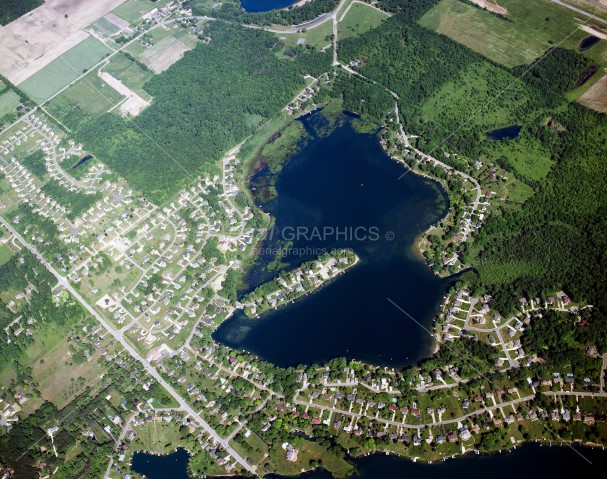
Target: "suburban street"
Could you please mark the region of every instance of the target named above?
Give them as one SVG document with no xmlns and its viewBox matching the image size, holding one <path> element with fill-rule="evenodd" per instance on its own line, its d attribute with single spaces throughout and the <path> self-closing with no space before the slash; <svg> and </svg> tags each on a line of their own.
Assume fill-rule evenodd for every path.
<svg viewBox="0 0 607 479">
<path fill-rule="evenodd" d="M 181 409 L 194 419 L 209 435 L 215 442 L 219 444 L 245 469 L 252 474 L 256 475 L 255 469 L 248 464 L 229 444 L 227 440 L 220 437 L 209 425 L 164 379 L 152 365 L 135 350 L 130 345 L 125 338 L 122 331 L 118 331 L 111 327 L 107 321 L 91 306 L 90 306 L 70 284 L 65 277 L 60 274 L 54 267 L 45 260 L 35 247 L 28 243 L 7 221 L 0 217 L 0 221 L 19 241 L 26 248 L 57 278 L 59 284 L 72 294 L 75 299 L 119 342 L 130 355 L 140 363 L 148 372 L 179 404 Z"/>
</svg>

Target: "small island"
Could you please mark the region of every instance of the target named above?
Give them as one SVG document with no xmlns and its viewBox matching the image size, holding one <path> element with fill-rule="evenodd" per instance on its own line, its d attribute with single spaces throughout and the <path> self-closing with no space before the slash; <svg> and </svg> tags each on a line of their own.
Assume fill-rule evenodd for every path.
<svg viewBox="0 0 607 479">
<path fill-rule="evenodd" d="M 261 285 L 243 298 L 242 304 L 245 314 L 251 318 L 256 317 L 272 308 L 276 309 L 281 306 L 298 299 L 309 292 L 315 291 L 332 280 L 347 269 L 360 262 L 358 256 L 352 251 L 348 249 L 336 249 L 320 256 L 315 260 L 304 263 L 299 267 L 289 272 L 282 272 L 275 278 L 268 282 Z"/>
</svg>

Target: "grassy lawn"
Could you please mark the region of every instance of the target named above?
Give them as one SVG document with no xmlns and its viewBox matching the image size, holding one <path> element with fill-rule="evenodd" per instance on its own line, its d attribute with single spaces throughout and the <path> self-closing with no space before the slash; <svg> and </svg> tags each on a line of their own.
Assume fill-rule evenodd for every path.
<svg viewBox="0 0 607 479">
<path fill-rule="evenodd" d="M 554 163 L 551 158 L 549 151 L 533 138 L 520 137 L 515 140 L 499 141 L 492 142 L 493 150 L 493 156 L 498 157 L 502 156 L 506 157 L 510 168 L 520 174 L 528 178 L 535 180 L 539 180 L 547 176 Z"/>
<path fill-rule="evenodd" d="M 20 98 L 18 94 L 11 90 L 4 92 L 0 97 L 0 118 L 8 114 L 13 112 L 20 103 Z"/>
<path fill-rule="evenodd" d="M 104 371 L 96 360 L 101 356 L 99 351 L 89 360 L 80 365 L 66 366 L 72 361 L 69 349 L 69 341 L 66 326 L 60 326 L 53 324 L 48 324 L 36 334 L 36 341 L 27 348 L 23 357 L 24 364 L 32 367 L 32 376 L 37 383 L 44 399 L 53 402 L 59 409 L 69 403 L 87 384 L 92 385 L 97 382 L 100 374 Z M 80 385 L 76 382 L 80 378 Z"/>
<path fill-rule="evenodd" d="M 2 245 L 1 247 L 0 245 L 0 266 L 8 262 L 12 257 L 15 253 L 15 252 L 10 246 L 6 245 Z"/>
<path fill-rule="evenodd" d="M 388 15 L 366 4 L 360 3 L 353 3 L 344 18 L 338 23 L 338 38 L 343 39 L 362 34 L 370 30 L 379 26 L 384 20 L 388 18 Z"/>
<path fill-rule="evenodd" d="M 332 27 L 332 22 L 328 21 L 323 24 L 315 28 L 300 33 L 280 34 L 275 34 L 288 46 L 295 46 L 302 38 L 304 41 L 304 45 L 309 45 L 321 49 L 331 44 L 331 36 L 333 32 Z"/>
<path fill-rule="evenodd" d="M 337 457 L 330 453 L 320 444 L 308 441 L 301 438 L 295 438 L 289 442 L 294 448 L 298 450 L 298 459 L 294 462 L 287 461 L 281 444 L 274 444 L 269 453 L 269 458 L 282 473 L 286 475 L 295 475 L 301 473 L 303 469 L 309 469 L 311 459 L 321 461 L 323 467 L 332 473 L 334 477 L 348 477 L 353 471 L 353 466 L 344 460 Z"/>
<path fill-rule="evenodd" d="M 180 424 L 153 421 L 135 428 L 137 435 L 133 442 L 134 450 L 141 449 L 149 452 L 166 454 L 172 452 L 177 444 L 181 443 L 181 435 L 179 431 Z"/>
<path fill-rule="evenodd" d="M 39 103 L 43 102 L 80 76 L 85 70 L 89 69 L 97 63 L 105 56 L 112 52 L 102 43 L 93 37 L 89 37 L 53 61 L 19 85 L 33 100 Z"/>
<path fill-rule="evenodd" d="M 510 22 L 459 0 L 442 0 L 439 4 L 423 16 L 420 22 L 425 27 L 437 31 L 503 65 L 510 66 L 529 63 L 540 56 L 548 49 L 557 45 L 576 49 L 580 41 L 589 34 L 580 30 L 576 31 L 577 25 L 586 19 L 582 15 L 558 6 L 547 0 L 539 0 L 524 2 L 513 0 L 503 0 L 498 3 L 507 9 Z M 587 51 L 587 57 L 597 56 L 602 59 L 601 63 L 606 62 L 604 41 Z"/>
<path fill-rule="evenodd" d="M 533 189 L 528 185 L 514 178 L 509 178 L 502 186 L 500 192 L 498 187 L 498 194 L 507 198 L 509 202 L 517 208 L 533 195 L 534 193 Z"/>
</svg>

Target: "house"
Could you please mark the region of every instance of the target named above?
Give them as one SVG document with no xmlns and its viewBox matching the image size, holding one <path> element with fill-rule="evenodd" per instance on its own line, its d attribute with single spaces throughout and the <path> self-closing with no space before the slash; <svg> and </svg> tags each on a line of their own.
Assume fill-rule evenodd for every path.
<svg viewBox="0 0 607 479">
<path fill-rule="evenodd" d="M 288 443 L 284 443 L 282 446 L 284 450 L 285 448 L 286 454 L 286 460 L 292 462 L 296 462 L 298 457 L 298 451 L 294 448 Z"/>
<path fill-rule="evenodd" d="M 468 440 L 473 437 L 472 436 L 468 428 L 464 427 L 460 429 L 459 433 L 462 440 Z"/>
</svg>

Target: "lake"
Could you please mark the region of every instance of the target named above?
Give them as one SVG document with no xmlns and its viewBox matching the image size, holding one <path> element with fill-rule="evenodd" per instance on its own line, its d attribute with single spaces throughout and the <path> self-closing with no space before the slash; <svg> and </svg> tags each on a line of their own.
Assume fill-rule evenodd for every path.
<svg viewBox="0 0 607 479">
<path fill-rule="evenodd" d="M 299 0 L 240 0 L 241 6 L 248 12 L 264 12 L 276 9 L 279 9 L 287 7 L 297 2 Z"/>
<path fill-rule="evenodd" d="M 537 444 L 528 444 L 513 451 L 491 455 L 470 455 L 432 464 L 415 463 L 406 459 L 378 454 L 355 460 L 357 471 L 351 479 L 433 479 L 464 478 L 519 479 L 552 479 L 566 477 L 596 477 L 603 474 L 607 465 L 607 452 L 598 449 L 559 447 L 541 446 Z M 330 474 L 322 470 L 319 470 L 300 475 L 297 479 L 333 479 Z M 267 479 L 275 479 L 281 476 L 270 475 Z"/>
<path fill-rule="evenodd" d="M 496 129 L 486 133 L 487 139 L 493 140 L 516 139 L 523 127 L 519 125 L 512 125 L 507 127 Z"/>
<path fill-rule="evenodd" d="M 265 267 L 275 258 L 274 251 L 289 241 L 291 247 L 282 259 L 285 269 L 292 269 L 328 250 L 341 247 L 352 248 L 362 261 L 331 283 L 295 303 L 268 313 L 259 319 L 248 319 L 241 311 L 224 322 L 214 334 L 214 339 L 235 349 L 244 349 L 280 366 L 317 363 L 341 356 L 394 367 L 413 363 L 431 354 L 434 342 L 429 330 L 444 294 L 453 280 L 443 280 L 435 276 L 412 247 L 420 233 L 447 213 L 448 197 L 439 184 L 412 173 L 401 176 L 408 171 L 385 154 L 376 135 L 358 133 L 352 126 L 352 117 L 343 116 L 343 123 L 327 135 L 313 137 L 303 149 L 291 156 L 275 179 L 264 168 L 251 178 L 251 185 L 260 207 L 275 218 L 275 228 L 261 246 L 262 253 L 258 262 L 248 275 L 249 291 L 278 273 Z M 322 119 L 319 113 L 303 118 L 306 129 L 313 135 Z M 265 189 L 274 187 L 278 191 L 275 198 L 263 202 Z M 399 305 L 407 314 L 398 310 L 390 300 Z M 310 234 L 296 234 L 301 230 Z"/>
<path fill-rule="evenodd" d="M 131 466 L 134 471 L 144 476 L 148 479 L 189 479 L 188 470 L 189 453 L 184 448 L 179 448 L 174 453 L 166 455 L 157 455 L 144 452 L 138 452 L 133 455 L 132 464 Z"/>
<path fill-rule="evenodd" d="M 570 476 L 591 478 L 602 475 L 607 468 L 607 452 L 597 449 L 541 446 L 537 444 L 528 444 L 513 451 L 491 455 L 469 455 L 433 464 L 415 463 L 409 460 L 382 454 L 377 454 L 354 460 L 357 472 L 351 479 L 435 479 L 477 477 L 489 477 L 493 479 L 553 479 Z M 151 479 L 190 479 L 186 472 L 188 456 L 184 449 L 179 449 L 176 453 L 166 456 L 157 456 L 145 453 L 135 453 L 133 460 L 133 470 Z M 333 479 L 329 473 L 323 470 L 316 470 L 295 477 L 299 479 Z M 282 476 L 268 475 L 267 479 L 276 479 Z"/>
</svg>

